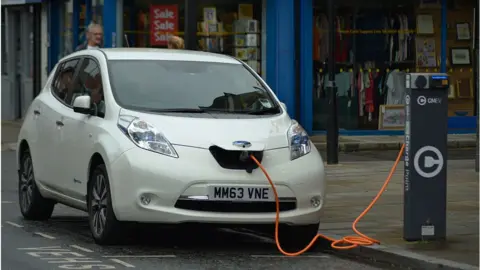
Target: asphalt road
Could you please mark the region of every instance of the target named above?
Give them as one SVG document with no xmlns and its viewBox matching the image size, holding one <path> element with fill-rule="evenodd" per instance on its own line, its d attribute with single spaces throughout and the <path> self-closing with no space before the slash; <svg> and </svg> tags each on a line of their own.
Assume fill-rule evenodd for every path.
<svg viewBox="0 0 480 270">
<path fill-rule="evenodd" d="M 91 238 L 85 213 L 58 204 L 51 219 L 46 222 L 25 221 L 21 216 L 17 198 L 17 181 L 15 163 L 15 152 L 5 151 L 2 155 L 2 219 L 1 223 L 2 251 L 1 267 L 6 270 L 81 269 L 172 269 L 192 270 L 211 269 L 319 269 L 369 269 L 383 269 L 337 257 L 331 254 L 323 253 L 320 248 L 300 257 L 280 257 L 273 242 L 270 238 L 232 229 L 208 228 L 181 228 L 170 229 L 157 227 L 136 227 L 124 236 L 126 242 L 119 246 L 103 247 L 96 245 Z"/>
<path fill-rule="evenodd" d="M 2 219 L 1 223 L 2 251 L 2 269 L 14 270 L 91 269 L 179 269 L 193 270 L 210 269 L 305 269 L 334 269 L 339 270 L 346 269 L 387 269 L 386 266 L 373 266 L 335 256 L 318 248 L 306 255 L 298 257 L 281 257 L 272 240 L 269 238 L 238 230 L 213 228 L 188 228 L 134 227 L 124 236 L 125 242 L 119 246 L 101 247 L 95 244 L 90 236 L 85 213 L 58 204 L 51 219 L 46 222 L 34 222 L 22 220 L 17 199 L 17 180 L 15 164 L 15 152 L 5 150 L 2 154 Z M 396 158 L 396 151 L 384 151 L 382 152 L 360 152 L 340 155 L 340 162 L 388 160 Z M 474 156 L 475 149 L 452 151 L 448 154 L 450 159 L 467 159 Z"/>
</svg>

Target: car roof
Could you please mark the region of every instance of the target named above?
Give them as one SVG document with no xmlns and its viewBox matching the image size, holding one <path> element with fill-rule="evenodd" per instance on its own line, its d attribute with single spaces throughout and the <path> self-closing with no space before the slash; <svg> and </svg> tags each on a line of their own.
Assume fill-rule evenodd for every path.
<svg viewBox="0 0 480 270">
<path fill-rule="evenodd" d="M 108 60 L 162 60 L 185 61 L 212 62 L 220 63 L 241 64 L 239 61 L 232 57 L 227 55 L 198 51 L 185 50 L 165 49 L 143 48 L 107 48 L 101 50 L 105 55 Z"/>
</svg>

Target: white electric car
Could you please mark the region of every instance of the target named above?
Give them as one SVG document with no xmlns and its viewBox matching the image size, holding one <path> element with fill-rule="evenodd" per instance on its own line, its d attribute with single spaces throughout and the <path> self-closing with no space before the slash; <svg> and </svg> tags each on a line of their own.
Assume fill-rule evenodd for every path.
<svg viewBox="0 0 480 270">
<path fill-rule="evenodd" d="M 265 176 L 249 156 L 254 155 L 266 169 L 275 183 L 280 200 L 282 230 L 280 237 L 282 244 L 306 244 L 317 232 L 325 196 L 325 178 L 323 161 L 303 128 L 287 114 L 285 107 L 261 78 L 246 64 L 230 56 L 184 50 L 135 49 L 120 48 L 79 51 L 61 59 L 50 75 L 44 88 L 29 107 L 19 135 L 17 153 L 19 180 L 19 202 L 24 219 L 45 220 L 51 217 L 55 204 L 59 203 L 88 212 L 91 234 L 98 244 L 112 244 L 119 239 L 120 226 L 126 222 L 169 224 L 200 223 L 219 225 L 267 225 L 270 229 L 275 220 L 275 204 L 274 195 Z"/>
</svg>

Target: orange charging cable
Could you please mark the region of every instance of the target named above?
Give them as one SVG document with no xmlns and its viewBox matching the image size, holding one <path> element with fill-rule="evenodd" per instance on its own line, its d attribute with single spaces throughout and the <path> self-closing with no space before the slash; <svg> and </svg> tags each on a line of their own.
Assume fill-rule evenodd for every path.
<svg viewBox="0 0 480 270">
<path fill-rule="evenodd" d="M 278 249 L 284 256 L 298 256 L 306 252 L 313 246 L 317 239 L 321 237 L 332 242 L 331 247 L 335 249 L 342 250 L 352 249 L 361 246 L 368 246 L 381 243 L 377 240 L 369 237 L 361 232 L 356 228 L 357 224 L 371 209 L 376 203 L 384 192 L 390 181 L 401 159 L 405 145 L 402 145 L 394 164 L 391 169 L 390 172 L 383 185 L 375 197 L 365 210 L 356 218 L 352 225 L 352 229 L 357 235 L 343 237 L 342 239 L 334 239 L 322 234 L 317 234 L 305 248 L 297 252 L 290 253 L 283 250 L 280 244 L 278 236 L 279 232 L 280 214 L 280 206 L 278 194 L 274 184 L 265 168 L 262 165 L 252 154 L 251 159 L 257 164 L 264 174 L 272 188 L 274 194 L 276 207 L 275 228 L 275 242 Z"/>
</svg>

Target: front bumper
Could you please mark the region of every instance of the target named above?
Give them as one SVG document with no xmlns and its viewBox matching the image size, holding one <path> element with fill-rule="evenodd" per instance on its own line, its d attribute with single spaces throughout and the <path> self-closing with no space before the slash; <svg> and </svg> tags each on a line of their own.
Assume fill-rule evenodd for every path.
<svg viewBox="0 0 480 270">
<path fill-rule="evenodd" d="M 208 150 L 189 147 L 174 146 L 180 158 L 172 158 L 138 148 L 134 148 L 127 151 L 112 164 L 109 169 L 113 208 L 118 220 L 152 223 L 186 223 L 190 222 L 234 224 L 270 224 L 274 222 L 275 216 L 275 209 L 272 202 L 271 212 L 228 212 L 228 209 L 222 212 L 207 210 L 200 211 L 183 209 L 178 207 L 178 202 L 188 200 L 199 200 L 214 206 L 216 202 L 208 201 L 208 185 L 215 185 L 269 187 L 269 183 L 260 169 L 256 169 L 251 173 L 241 170 L 229 170 L 221 168 Z M 325 178 L 323 161 L 316 149 L 312 147 L 312 152 L 293 161 L 289 160 L 289 148 L 284 148 L 265 151 L 262 163 L 274 182 L 281 201 L 296 201 L 295 209 L 281 212 L 281 223 L 302 225 L 318 223 L 325 196 Z M 319 198 L 321 203 L 317 207 L 313 207 L 311 201 L 313 197 Z M 142 203 L 141 197 L 147 196 L 150 200 L 149 204 Z"/>
</svg>

